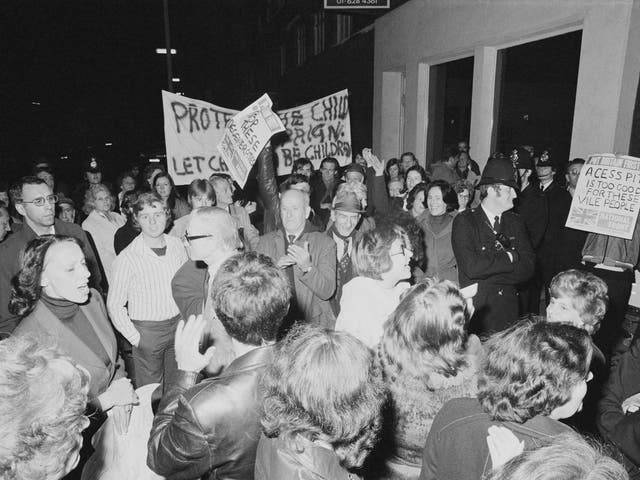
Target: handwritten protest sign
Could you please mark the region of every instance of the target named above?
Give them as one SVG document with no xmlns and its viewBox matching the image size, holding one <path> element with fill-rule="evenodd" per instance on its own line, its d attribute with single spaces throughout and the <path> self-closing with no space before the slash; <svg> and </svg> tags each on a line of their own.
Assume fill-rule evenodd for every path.
<svg viewBox="0 0 640 480">
<path fill-rule="evenodd" d="M 611 154 L 597 154 L 589 157 L 581 172 L 574 195 L 566 226 L 571 228 L 628 239 L 632 238 L 640 207 L 640 159 L 627 156 L 618 156 Z"/>
<path fill-rule="evenodd" d="M 271 110 L 272 102 L 269 96 L 265 94 L 231 119 L 228 123 L 223 137 L 217 148 L 220 152 L 233 178 L 239 185 L 244 186 L 250 171 L 258 155 L 273 135 L 285 130 L 280 118 Z"/>
<path fill-rule="evenodd" d="M 223 137 L 226 125 L 238 111 L 218 106 L 207 102 L 162 91 L 163 103 L 165 139 L 167 153 L 167 167 L 176 184 L 185 185 L 198 178 L 207 178 L 214 173 L 230 173 L 228 166 L 221 156 L 217 148 Z M 294 160 L 301 157 L 308 157 L 318 169 L 321 161 L 326 156 L 334 156 L 342 166 L 351 162 L 352 152 L 348 94 L 347 89 L 304 105 L 277 112 L 287 132 L 282 135 L 283 143 L 275 148 L 278 158 L 277 175 L 289 175 Z"/>
<path fill-rule="evenodd" d="M 279 161 L 278 166 L 278 175 L 289 174 L 294 160 L 301 157 L 309 158 L 318 170 L 321 160 L 328 156 L 336 158 L 341 166 L 352 162 L 352 153 L 348 90 L 344 90 L 301 106 L 279 112 L 280 117 L 287 131 L 288 141 L 276 148 Z"/>
<path fill-rule="evenodd" d="M 214 173 L 229 173 L 229 169 L 220 156 L 216 147 L 223 137 L 225 127 L 228 121 L 238 112 L 198 100 L 163 91 L 162 95 L 163 101 L 164 125 L 168 170 L 177 185 L 189 184 L 192 180 L 200 178 L 207 178 Z"/>
</svg>

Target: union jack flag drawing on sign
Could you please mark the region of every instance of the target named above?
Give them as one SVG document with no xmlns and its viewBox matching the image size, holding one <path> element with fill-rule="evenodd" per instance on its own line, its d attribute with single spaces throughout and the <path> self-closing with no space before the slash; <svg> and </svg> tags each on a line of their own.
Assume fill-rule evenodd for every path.
<svg viewBox="0 0 640 480">
<path fill-rule="evenodd" d="M 597 219 L 598 213 L 597 211 L 579 207 L 574 209 L 572 213 L 570 221 L 577 224 L 586 225 L 595 225 Z"/>
</svg>

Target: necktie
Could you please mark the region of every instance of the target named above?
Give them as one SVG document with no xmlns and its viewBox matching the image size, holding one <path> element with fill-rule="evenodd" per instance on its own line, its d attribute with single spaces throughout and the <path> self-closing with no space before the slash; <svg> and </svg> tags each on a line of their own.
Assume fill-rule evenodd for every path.
<svg viewBox="0 0 640 480">
<path fill-rule="evenodd" d="M 289 245 L 293 244 L 295 240 L 295 235 L 288 235 L 288 241 Z"/>
<path fill-rule="evenodd" d="M 500 221 L 500 217 L 499 216 L 495 216 L 494 219 L 494 229 L 496 233 L 499 233 L 501 229 Z"/>
</svg>

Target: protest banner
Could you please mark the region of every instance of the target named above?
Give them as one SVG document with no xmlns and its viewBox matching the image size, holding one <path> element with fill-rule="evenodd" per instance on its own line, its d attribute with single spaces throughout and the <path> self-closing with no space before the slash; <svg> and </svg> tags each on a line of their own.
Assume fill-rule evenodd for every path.
<svg viewBox="0 0 640 480">
<path fill-rule="evenodd" d="M 341 166 L 352 162 L 352 151 L 348 93 L 347 89 L 298 107 L 277 112 L 287 131 L 288 140 L 275 149 L 278 156 L 278 175 L 290 174 L 294 159 L 302 157 L 309 158 L 317 170 L 323 158 L 330 156 L 336 158 Z"/>
<path fill-rule="evenodd" d="M 221 157 L 217 147 L 223 137 L 227 122 L 239 111 L 222 107 L 203 101 L 162 91 L 165 139 L 167 155 L 167 168 L 177 185 L 185 185 L 198 178 L 207 178 L 214 173 L 230 173 L 229 168 Z M 317 170 L 322 159 L 329 155 L 336 158 L 341 166 L 352 162 L 352 150 L 348 95 L 348 91 L 344 90 L 295 108 L 279 111 L 278 114 L 286 130 L 286 134 L 282 134 L 283 143 L 276 148 L 278 176 L 291 174 L 291 168 L 294 160 L 301 157 L 309 157 Z"/>
<path fill-rule="evenodd" d="M 228 168 L 233 179 L 241 186 L 245 184 L 250 171 L 258 155 L 273 135 L 286 130 L 277 114 L 272 111 L 272 102 L 268 95 L 264 95 L 236 115 L 228 122 L 222 139 L 217 147 Z"/>
<path fill-rule="evenodd" d="M 566 225 L 571 228 L 628 239 L 632 238 L 640 208 L 640 159 L 627 156 L 617 156 L 613 154 L 599 154 L 590 156 L 583 167 L 576 187 Z"/>
<path fill-rule="evenodd" d="M 207 178 L 214 173 L 229 173 L 229 169 L 222 159 L 216 147 L 223 137 L 226 124 L 238 111 L 217 106 L 210 103 L 162 91 L 165 139 L 168 171 L 177 185 L 185 185 L 198 178 Z"/>
</svg>

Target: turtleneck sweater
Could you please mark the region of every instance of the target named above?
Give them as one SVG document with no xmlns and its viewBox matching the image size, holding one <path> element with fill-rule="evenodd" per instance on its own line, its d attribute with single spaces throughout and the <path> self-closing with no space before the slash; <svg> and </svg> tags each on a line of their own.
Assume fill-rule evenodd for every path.
<svg viewBox="0 0 640 480">
<path fill-rule="evenodd" d="M 71 333 L 78 337 L 88 348 L 96 354 L 105 365 L 109 365 L 111 361 L 103 345 L 97 335 L 92 325 L 78 304 L 65 299 L 54 298 L 43 293 L 40 300 L 51 312 L 55 316 L 60 320 L 65 327 L 69 329 Z"/>
</svg>

